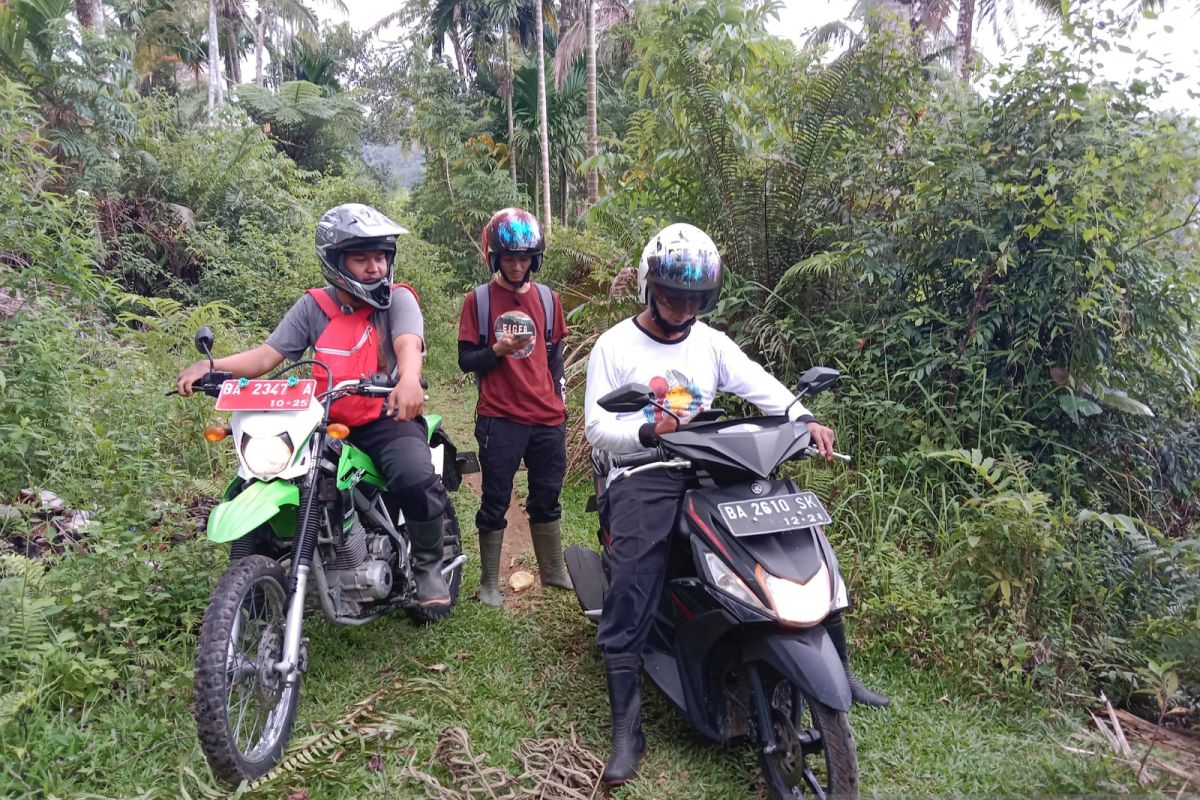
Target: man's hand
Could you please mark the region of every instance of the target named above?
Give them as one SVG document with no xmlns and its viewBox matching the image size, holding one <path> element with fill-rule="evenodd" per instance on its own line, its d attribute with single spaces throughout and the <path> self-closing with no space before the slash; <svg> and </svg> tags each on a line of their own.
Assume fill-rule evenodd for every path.
<svg viewBox="0 0 1200 800">
<path fill-rule="evenodd" d="M 834 432 L 829 428 L 814 421 L 807 423 L 807 427 L 810 433 L 812 446 L 817 448 L 826 461 L 832 461 L 833 455 Z"/>
<path fill-rule="evenodd" d="M 678 427 L 678 423 L 676 419 L 669 415 L 664 415 L 662 419 L 657 422 L 654 429 L 655 436 L 660 437 L 665 434 L 676 431 Z"/>
<path fill-rule="evenodd" d="M 424 392 L 419 383 L 419 376 L 402 376 L 388 395 L 385 405 L 385 415 L 394 417 L 398 421 L 406 421 L 411 420 L 423 412 Z"/>
<path fill-rule="evenodd" d="M 525 347 L 528 346 L 533 337 L 533 333 L 517 336 L 510 333 L 505 333 L 493 344 L 492 349 L 495 354 L 499 357 L 503 357 L 519 351 Z"/>
<path fill-rule="evenodd" d="M 193 395 L 193 384 L 209 372 L 209 362 L 205 360 L 195 362 L 182 370 L 177 379 L 177 390 L 179 395 L 187 397 Z"/>
</svg>

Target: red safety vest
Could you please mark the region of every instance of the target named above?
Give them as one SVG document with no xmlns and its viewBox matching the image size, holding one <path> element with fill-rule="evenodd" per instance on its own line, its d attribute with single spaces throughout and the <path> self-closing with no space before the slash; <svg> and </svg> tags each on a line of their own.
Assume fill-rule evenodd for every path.
<svg viewBox="0 0 1200 800">
<path fill-rule="evenodd" d="M 380 371 L 378 332 L 370 319 L 375 309 L 367 304 L 349 314 L 343 313 L 341 305 L 323 289 L 314 288 L 307 291 L 330 321 L 314 345 L 315 358 L 331 367 L 333 384 L 365 377 Z M 380 418 L 385 401 L 382 397 L 348 396 L 335 400 L 330 409 L 330 421 L 342 423 L 352 427 L 366 424 Z M 325 370 L 314 366 L 314 377 L 318 379 L 320 391 L 325 389 Z M 400 287 L 408 290 L 417 298 L 416 292 L 406 284 L 395 284 L 393 288 Z"/>
</svg>

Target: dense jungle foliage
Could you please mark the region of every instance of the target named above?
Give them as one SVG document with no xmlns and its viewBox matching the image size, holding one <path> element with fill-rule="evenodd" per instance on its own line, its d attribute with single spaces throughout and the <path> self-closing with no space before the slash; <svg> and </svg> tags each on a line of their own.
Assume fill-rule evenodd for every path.
<svg viewBox="0 0 1200 800">
<path fill-rule="evenodd" d="M 520 2 L 412 2 L 396 12 L 412 33 L 391 46 L 316 21 L 304 3 L 218 4 L 230 95 L 206 110 L 208 3 L 11 0 L 0 5 L 0 584 L 0 794 L 128 793 L 115 776 L 135 749 L 167 745 L 165 795 L 177 792 L 176 772 L 203 766 L 184 727 L 198 621 L 225 556 L 196 530 L 233 469 L 228 453 L 198 437 L 212 409 L 163 395 L 192 354 L 191 332 L 209 323 L 224 354 L 260 341 L 303 289 L 321 282 L 311 243 L 315 221 L 324 209 L 347 200 L 375 204 L 409 227 L 396 272 L 421 294 L 429 335 L 426 373 L 470 416 L 473 400 L 453 354 L 461 292 L 484 278 L 477 235 L 490 213 L 511 203 L 554 213 L 543 279 L 561 291 L 569 309 L 573 463 L 582 475 L 581 408 L 587 352 L 599 332 L 636 309 L 629 270 L 650 234 L 669 221 L 691 221 L 722 246 L 730 276 L 712 320 L 787 382 L 815 363 L 842 370 L 841 388 L 814 404 L 856 462 L 852 470 L 797 469 L 795 477 L 828 501 L 854 602 L 853 637 L 871 660 L 937 674 L 974 697 L 1058 707 L 1101 693 L 1152 721 L 1194 726 L 1200 707 L 1200 183 L 1200 126 L 1161 102 L 1168 76 L 1115 84 L 1098 79 L 1093 64 L 1124 35 L 1129 20 L 1090 3 L 1067 11 L 1068 47 L 1037 46 L 1024 64 L 975 65 L 968 83 L 935 55 L 938 31 L 868 22 L 848 49 L 799 48 L 766 32 L 773 5 L 733 0 L 597 4 L 596 155 L 589 155 L 583 2 L 546 3 L 547 143 L 539 137 L 532 8 Z M 118 719 L 175 721 L 129 734 L 125 749 L 95 731 Z M 268 63 L 256 86 L 240 71 L 260 42 Z M 67 510 L 39 507 L 41 490 L 57 493 Z M 418 156 L 419 181 L 400 187 L 408 163 Z M 596 173 L 598 198 L 588 200 L 587 173 Z M 552 179 L 541 185 L 543 147 Z"/>
</svg>

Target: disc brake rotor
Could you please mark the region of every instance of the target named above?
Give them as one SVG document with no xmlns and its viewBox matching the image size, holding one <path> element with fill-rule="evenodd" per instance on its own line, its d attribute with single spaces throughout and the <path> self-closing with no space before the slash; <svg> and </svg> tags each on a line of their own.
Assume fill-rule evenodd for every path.
<svg viewBox="0 0 1200 800">
<path fill-rule="evenodd" d="M 281 674 L 275 669 L 275 665 L 280 659 L 283 645 L 282 624 L 272 621 L 263 632 L 258 643 L 256 664 L 257 678 L 257 689 L 261 705 L 265 708 L 272 708 L 279 700 L 285 687 Z"/>
<path fill-rule="evenodd" d="M 776 741 L 779 749 L 774 756 L 780 768 L 789 782 L 797 786 L 804 779 L 805 767 L 805 755 L 800 735 L 793 723 L 784 712 L 778 709 L 773 709 L 773 718 Z"/>
</svg>

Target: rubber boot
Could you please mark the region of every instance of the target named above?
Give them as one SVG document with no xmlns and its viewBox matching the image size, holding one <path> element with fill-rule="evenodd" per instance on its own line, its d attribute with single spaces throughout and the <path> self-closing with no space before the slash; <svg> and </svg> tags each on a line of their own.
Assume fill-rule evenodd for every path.
<svg viewBox="0 0 1200 800">
<path fill-rule="evenodd" d="M 645 739 L 641 727 L 640 658 L 634 654 L 605 655 L 605 662 L 612 719 L 612 754 L 605 766 L 601 778 L 603 783 L 609 787 L 621 785 L 634 777 L 641 757 L 645 751 Z"/>
<path fill-rule="evenodd" d="M 840 611 L 826 619 L 823 624 L 842 663 L 850 688 L 853 702 L 869 706 L 880 707 L 886 707 L 890 705 L 890 700 L 886 695 L 867 688 L 858 677 L 854 674 L 849 666 L 847 644 L 844 621 Z"/>
<path fill-rule="evenodd" d="M 441 572 L 444 557 L 443 544 L 444 516 L 440 515 L 431 520 L 420 522 L 408 520 L 407 525 L 412 547 L 412 562 L 418 601 L 422 607 L 434 607 L 445 606 L 448 612 L 450 607 L 450 597 L 449 588 Z"/>
<path fill-rule="evenodd" d="M 500 607 L 502 603 L 499 585 L 500 563 L 504 533 L 504 529 L 486 531 L 479 531 L 481 562 L 481 576 L 479 590 L 479 599 L 483 604 L 493 607 Z"/>
<path fill-rule="evenodd" d="M 573 584 L 564 562 L 561 541 L 561 525 L 559 520 L 530 524 L 531 536 L 539 571 L 542 586 L 552 586 L 570 590 L 574 589 Z"/>
</svg>

